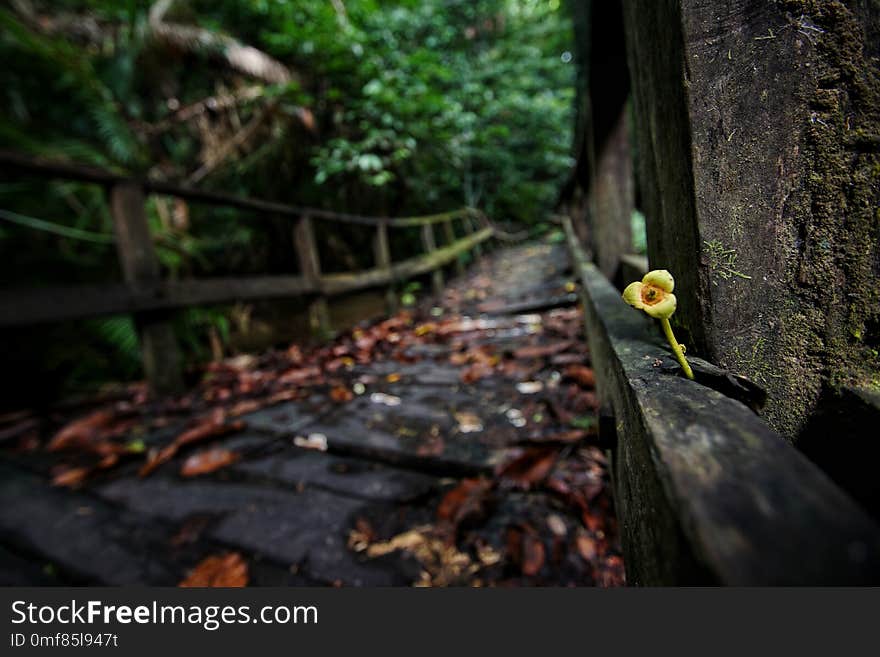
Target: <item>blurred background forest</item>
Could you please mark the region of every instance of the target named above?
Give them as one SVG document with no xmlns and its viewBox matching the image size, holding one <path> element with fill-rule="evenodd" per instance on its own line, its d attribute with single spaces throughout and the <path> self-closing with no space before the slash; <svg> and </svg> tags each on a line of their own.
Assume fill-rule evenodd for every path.
<svg viewBox="0 0 880 657">
<path fill-rule="evenodd" d="M 384 216 L 439 212 L 467 205 L 479 207 L 496 220 L 535 225 L 553 209 L 572 166 L 577 55 L 567 6 L 559 0 L 196 0 L 10 0 L 0 8 L 0 95 L 0 147 L 21 153 L 96 166 L 155 179 L 299 205 Z M 111 221 L 103 189 L 94 185 L 24 179 L 0 180 L 0 269 L 4 286 L 119 281 Z M 146 210 L 166 277 L 286 273 L 295 269 L 289 223 L 153 195 Z M 16 389 L 5 399 L 9 406 L 35 396 L 49 398 L 93 389 L 103 382 L 140 377 L 137 335 L 131 318 L 122 316 L 14 331 L 4 337 L 4 363 Z M 237 306 L 177 312 L 175 327 L 191 365 L 247 348 L 261 309 Z M 354 227 L 335 225 L 320 236 L 322 265 L 329 271 L 364 267 L 372 258 L 368 238 Z M 412 253 L 418 249 L 418 233 L 398 237 L 391 252 Z"/>
</svg>

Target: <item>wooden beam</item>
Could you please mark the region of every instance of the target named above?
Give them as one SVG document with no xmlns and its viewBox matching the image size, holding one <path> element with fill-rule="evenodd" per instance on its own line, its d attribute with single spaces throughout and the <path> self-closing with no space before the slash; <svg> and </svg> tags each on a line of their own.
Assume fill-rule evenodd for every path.
<svg viewBox="0 0 880 657">
<path fill-rule="evenodd" d="M 146 218 L 144 189 L 139 185 L 129 181 L 114 183 L 110 188 L 110 207 L 114 225 L 119 260 L 124 279 L 131 290 L 137 293 L 149 291 L 160 281 L 160 270 Z M 133 315 L 139 336 L 145 374 L 152 390 L 160 394 L 179 392 L 183 387 L 181 355 L 168 317 L 162 313 L 150 313 L 143 312 Z"/>
<path fill-rule="evenodd" d="M 436 249 L 436 245 L 433 225 L 429 223 L 421 226 L 421 236 L 423 248 L 428 255 L 432 254 Z M 431 278 L 433 295 L 438 299 L 442 297 L 444 286 L 444 279 L 442 266 L 438 266 L 437 268 L 433 269 Z"/>
<path fill-rule="evenodd" d="M 391 269 L 392 263 L 389 244 L 387 223 L 383 222 L 376 227 L 373 244 L 375 265 L 376 269 L 382 271 L 387 272 L 389 279 L 389 283 L 385 292 L 385 301 L 386 309 L 389 315 L 393 315 L 397 312 L 398 308 L 397 298 L 391 278 Z"/>
<path fill-rule="evenodd" d="M 646 256 L 631 254 L 622 254 L 620 258 L 621 275 L 624 286 L 631 282 L 638 281 L 649 271 L 648 260 Z"/>
<path fill-rule="evenodd" d="M 392 265 L 390 269 L 374 269 L 356 272 L 323 275 L 320 283 L 322 291 L 329 296 L 366 288 L 386 286 L 393 281 L 401 281 L 433 271 L 452 262 L 461 254 L 474 248 L 492 237 L 494 229 L 487 228 L 457 241 L 452 245 L 437 249 L 431 253 L 420 255 Z"/>
<path fill-rule="evenodd" d="M 455 233 L 452 219 L 450 218 L 441 225 L 443 226 L 445 245 L 447 246 L 455 243 Z M 464 264 L 463 260 L 459 255 L 454 262 L 456 275 L 460 276 L 464 274 Z"/>
<path fill-rule="evenodd" d="M 250 198 L 161 181 L 133 178 L 95 167 L 60 162 L 28 156 L 5 150 L 0 150 L 0 169 L 10 175 L 35 175 L 47 178 L 58 178 L 100 184 L 107 186 L 121 182 L 130 181 L 141 186 L 145 192 L 177 197 L 191 201 L 236 208 L 263 214 L 272 214 L 289 217 L 297 217 L 307 214 L 314 219 L 374 226 L 384 223 L 392 227 L 411 227 L 444 222 L 451 218 L 467 215 L 473 211 L 468 208 L 461 208 L 446 212 L 428 215 L 390 218 L 366 216 Z"/>
<path fill-rule="evenodd" d="M 473 215 L 469 215 L 463 219 L 466 227 L 468 234 L 475 234 L 478 230 L 477 220 Z M 474 246 L 474 253 L 477 258 L 483 257 L 483 249 L 480 242 Z"/>
<path fill-rule="evenodd" d="M 661 338 L 657 323 L 626 305 L 618 292 L 592 263 L 588 262 L 570 224 L 566 221 L 567 243 L 582 284 L 586 326 L 600 400 L 615 418 L 608 424 L 617 436 L 612 455 L 612 470 L 629 584 L 646 585 L 721 584 L 738 585 L 867 584 L 880 582 L 880 527 L 817 467 L 770 428 L 744 404 L 698 382 L 685 379 Z M 606 432 L 602 439 L 613 444 Z"/>
<path fill-rule="evenodd" d="M 634 188 L 632 174 L 632 163 L 627 125 L 628 118 L 625 105 L 610 132 L 598 143 L 592 183 L 589 193 L 590 216 L 589 223 L 593 254 L 600 269 L 609 280 L 618 283 L 622 282 L 621 271 L 621 257 L 633 249 L 631 219 L 634 208 Z"/>
<path fill-rule="evenodd" d="M 310 215 L 303 215 L 296 223 L 294 229 L 294 241 L 302 275 L 318 291 L 318 295 L 312 300 L 309 306 L 309 323 L 312 330 L 322 335 L 326 335 L 332 332 L 326 299 L 320 287 L 321 271 L 319 255 L 314 236 L 312 221 Z"/>
<path fill-rule="evenodd" d="M 124 284 L 65 286 L 6 290 L 0 291 L 0 327 L 21 326 L 118 314 L 131 314 L 217 304 L 264 299 L 293 297 L 316 292 L 317 288 L 300 276 L 267 276 L 242 278 L 219 278 L 161 282 L 152 287 L 135 290 Z"/>
</svg>

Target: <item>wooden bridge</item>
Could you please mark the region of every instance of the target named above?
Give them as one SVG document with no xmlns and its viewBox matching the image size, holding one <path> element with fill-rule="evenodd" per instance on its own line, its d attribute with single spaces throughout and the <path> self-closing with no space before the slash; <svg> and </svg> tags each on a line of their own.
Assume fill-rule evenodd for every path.
<svg viewBox="0 0 880 657">
<path fill-rule="evenodd" d="M 3 173 L 79 180 L 107 187 L 124 282 L 96 287 L 0 292 L 0 322 L 5 328 L 108 313 L 135 314 L 152 390 L 180 392 L 162 398 L 135 386 L 124 397 L 92 406 L 4 416 L 0 425 L 0 574 L 5 582 L 75 583 L 424 585 L 622 584 L 650 584 L 877 584 L 880 580 L 876 430 L 880 409 L 876 380 L 877 172 L 877 9 L 864 3 L 730 3 L 629 1 L 600 3 L 583 13 L 590 39 L 576 168 L 560 199 L 562 240 L 509 245 L 506 233 L 473 208 L 420 218 L 365 217 L 241 198 L 2 153 Z M 179 360 L 167 321 L 174 308 L 236 300 L 305 295 L 313 328 L 326 328 L 326 297 L 431 273 L 433 298 L 410 313 L 391 307 L 382 321 L 357 327 L 310 351 L 297 346 L 213 364 L 199 387 L 181 392 Z M 290 218 L 300 273 L 291 276 L 190 281 L 162 281 L 143 211 L 149 193 Z M 652 322 L 623 304 L 619 289 L 645 272 L 648 261 L 675 274 L 679 327 L 690 349 L 696 381 L 686 380 Z M 374 268 L 348 273 L 322 272 L 313 227 L 316 221 L 354 222 L 374 229 Z M 389 230 L 419 228 L 424 253 L 396 263 L 389 254 Z M 633 256 L 630 221 L 637 191 L 648 225 L 647 258 Z M 460 259 L 471 251 L 480 256 L 466 274 Z M 457 277 L 444 286 L 444 269 L 455 266 Z"/>
</svg>

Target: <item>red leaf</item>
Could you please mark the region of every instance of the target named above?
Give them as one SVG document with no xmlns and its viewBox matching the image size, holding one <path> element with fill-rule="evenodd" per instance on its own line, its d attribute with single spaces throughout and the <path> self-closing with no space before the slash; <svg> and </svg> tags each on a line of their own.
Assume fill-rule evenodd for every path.
<svg viewBox="0 0 880 657">
<path fill-rule="evenodd" d="M 88 447 L 98 436 L 100 430 L 107 427 L 114 419 L 114 412 L 107 410 L 99 410 L 70 423 L 60 430 L 52 439 L 46 448 L 50 451 L 57 451 L 74 447 Z"/>
<path fill-rule="evenodd" d="M 527 576 L 533 576 L 539 573 L 545 562 L 546 553 L 544 545 L 537 533 L 530 525 L 524 523 L 519 525 L 508 527 L 506 538 L 507 551 L 513 562 L 519 564 L 522 573 Z"/>
<path fill-rule="evenodd" d="M 172 459 L 177 453 L 181 447 L 212 438 L 236 432 L 242 430 L 246 424 L 242 421 L 236 421 L 229 423 L 225 423 L 225 417 L 221 409 L 196 426 L 182 433 L 170 444 L 158 451 L 152 450 L 148 453 L 146 463 L 140 468 L 139 477 L 145 477 L 152 473 L 156 468 Z"/>
<path fill-rule="evenodd" d="M 569 365 L 564 371 L 563 375 L 565 378 L 572 379 L 585 388 L 595 388 L 595 377 L 593 369 L 590 368 L 583 365 Z"/>
<path fill-rule="evenodd" d="M 248 565 L 239 553 L 229 553 L 224 555 L 207 557 L 199 563 L 179 585 L 181 587 L 245 587 L 248 583 Z"/>
<path fill-rule="evenodd" d="M 76 487 L 83 483 L 92 471 L 92 467 L 74 467 L 72 468 L 67 468 L 54 475 L 51 482 L 53 486 Z"/>
<path fill-rule="evenodd" d="M 192 477 L 213 472 L 238 461 L 240 457 L 237 453 L 230 450 L 219 448 L 215 448 L 195 453 L 188 457 L 181 468 L 180 475 L 186 477 Z"/>
<path fill-rule="evenodd" d="M 330 393 L 330 396 L 333 401 L 338 403 L 342 403 L 350 401 L 354 398 L 354 393 L 346 387 L 342 385 L 333 387 Z"/>
<path fill-rule="evenodd" d="M 470 384 L 492 375 L 494 371 L 494 368 L 486 363 L 478 362 L 469 367 L 462 372 L 460 377 L 463 383 Z"/>
<path fill-rule="evenodd" d="M 536 534 L 527 531 L 523 534 L 522 543 L 522 571 L 524 575 L 531 576 L 537 575 L 543 566 L 545 559 L 545 547 L 542 541 Z"/>
<path fill-rule="evenodd" d="M 492 487 L 492 482 L 483 478 L 463 479 L 459 485 L 446 493 L 438 506 L 437 513 L 438 521 L 449 534 L 449 538 L 454 537 L 458 527 L 463 521 L 483 515 L 488 495 Z"/>
<path fill-rule="evenodd" d="M 548 475 L 557 459 L 558 454 L 556 448 L 531 448 L 507 463 L 500 466 L 497 471 L 497 475 L 524 489 L 527 489 L 543 480 Z"/>
<path fill-rule="evenodd" d="M 518 359 L 529 359 L 540 358 L 557 354 L 566 350 L 573 346 L 574 341 L 562 341 L 543 345 L 539 345 L 523 347 L 514 351 L 514 357 Z"/>
<path fill-rule="evenodd" d="M 596 559 L 597 553 L 596 541 L 586 533 L 580 532 L 576 539 L 576 545 L 579 553 L 586 562 L 591 563 Z"/>
</svg>

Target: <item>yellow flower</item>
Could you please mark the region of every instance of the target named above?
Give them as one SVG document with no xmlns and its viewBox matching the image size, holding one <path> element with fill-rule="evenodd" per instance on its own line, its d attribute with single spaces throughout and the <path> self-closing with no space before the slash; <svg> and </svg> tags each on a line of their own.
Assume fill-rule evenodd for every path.
<svg viewBox="0 0 880 657">
<path fill-rule="evenodd" d="M 674 335 L 669 319 L 676 309 L 676 297 L 672 292 L 674 288 L 674 278 L 668 270 L 654 270 L 647 273 L 640 282 L 634 282 L 627 286 L 622 295 L 625 302 L 634 307 L 643 310 L 650 316 L 660 320 L 663 331 L 675 356 L 688 379 L 695 379 L 692 370 L 684 355 L 684 345 L 679 344 Z"/>
<path fill-rule="evenodd" d="M 674 288 L 674 277 L 666 270 L 654 270 L 647 273 L 640 282 L 631 283 L 624 291 L 623 298 L 628 304 L 638 309 L 644 310 L 648 315 L 658 319 L 668 319 L 676 309 L 676 297 L 672 292 Z"/>
</svg>

